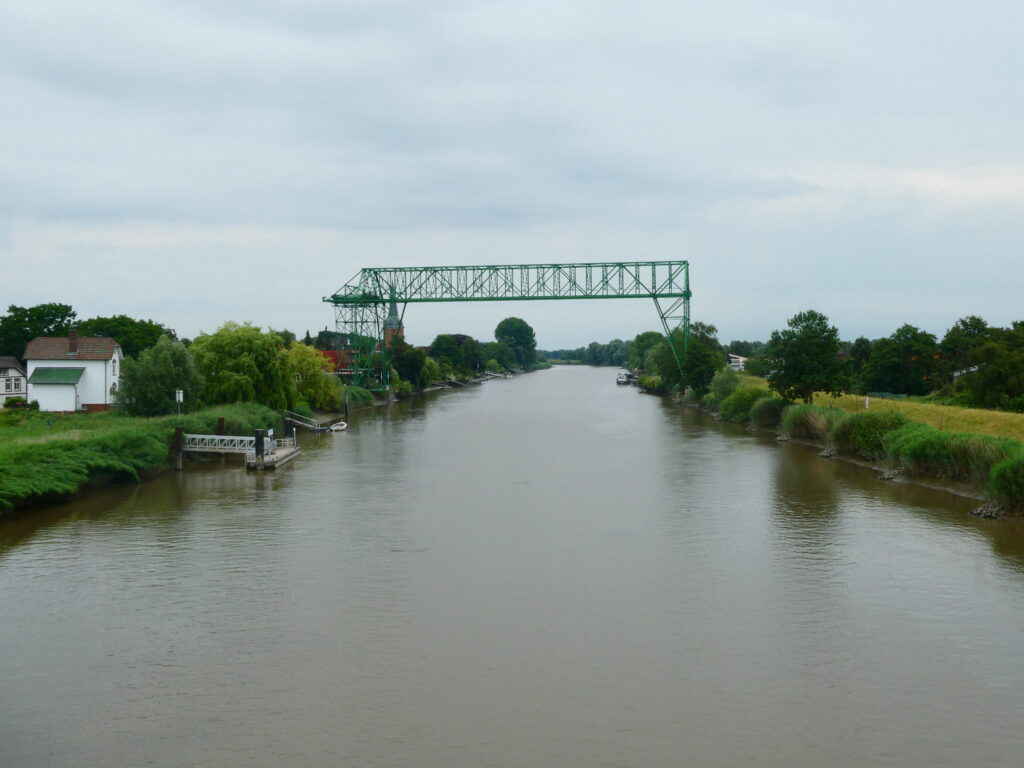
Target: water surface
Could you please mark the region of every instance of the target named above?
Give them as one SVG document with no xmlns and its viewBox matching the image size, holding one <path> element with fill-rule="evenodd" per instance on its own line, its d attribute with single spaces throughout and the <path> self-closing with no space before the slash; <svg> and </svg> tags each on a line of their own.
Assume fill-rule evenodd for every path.
<svg viewBox="0 0 1024 768">
<path fill-rule="evenodd" d="M 872 470 L 818 458 L 812 450 L 710 422 L 704 415 L 617 385 L 611 369 L 559 368 L 357 414 L 348 433 L 305 437 L 301 459 L 275 473 L 247 473 L 238 464 L 194 466 L 139 486 L 113 489 L 0 528 L 0 766 L 652 766 L 1019 766 L 1024 705 L 1024 532 L 1018 524 L 970 519 L 971 502 L 944 492 L 878 480 Z"/>
</svg>

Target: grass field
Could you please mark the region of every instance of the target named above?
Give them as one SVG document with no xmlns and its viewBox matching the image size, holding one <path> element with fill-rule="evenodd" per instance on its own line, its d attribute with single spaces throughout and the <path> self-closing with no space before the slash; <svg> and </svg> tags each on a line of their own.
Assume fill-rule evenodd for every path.
<svg viewBox="0 0 1024 768">
<path fill-rule="evenodd" d="M 950 406 L 904 400 L 872 398 L 870 402 L 870 410 L 893 410 L 903 413 L 908 419 L 950 432 L 966 432 L 998 437 L 1006 437 L 1024 440 L 1024 414 L 1008 412 Z M 855 413 L 865 411 L 865 397 L 856 395 L 844 395 L 834 398 L 819 392 L 814 399 L 814 405 L 831 406 L 844 411 Z M 762 378 L 744 375 L 741 380 L 743 384 L 768 388 L 767 381 Z"/>
<path fill-rule="evenodd" d="M 870 402 L 870 410 L 875 411 L 894 410 L 902 413 L 911 420 L 951 432 L 965 432 L 997 437 L 1006 437 L 1024 440 L 1024 414 L 907 401 L 872 398 Z M 848 412 L 862 412 L 866 409 L 864 396 L 846 395 L 835 398 L 820 393 L 815 396 L 815 404 L 835 407 Z"/>
</svg>

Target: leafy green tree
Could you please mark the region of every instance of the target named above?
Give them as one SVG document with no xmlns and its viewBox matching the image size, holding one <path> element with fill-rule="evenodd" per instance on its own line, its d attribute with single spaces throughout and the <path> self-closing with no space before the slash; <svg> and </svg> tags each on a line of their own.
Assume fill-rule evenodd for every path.
<svg viewBox="0 0 1024 768">
<path fill-rule="evenodd" d="M 691 338 L 690 343 L 687 347 L 683 359 L 683 370 L 681 380 L 682 385 L 691 389 L 698 398 L 703 396 L 707 392 L 714 375 L 725 365 L 721 353 L 703 340 L 696 338 Z"/>
<path fill-rule="evenodd" d="M 765 345 L 764 342 L 756 341 L 734 340 L 729 343 L 726 349 L 730 353 L 748 358 L 758 355 L 763 351 Z"/>
<path fill-rule="evenodd" d="M 483 347 L 474 337 L 457 334 L 455 339 L 459 342 L 460 348 L 461 365 L 464 371 L 472 373 L 477 373 L 483 368 L 485 360 Z"/>
<path fill-rule="evenodd" d="M 275 409 L 294 409 L 297 393 L 294 371 L 281 338 L 275 334 L 265 333 L 248 323 L 242 325 L 229 321 L 213 334 L 201 334 L 193 341 L 191 349 L 197 369 L 204 376 L 206 399 L 212 404 L 246 401 L 258 402 Z"/>
<path fill-rule="evenodd" d="M 296 341 L 287 350 L 287 359 L 294 373 L 298 395 L 301 399 L 314 408 L 323 409 L 332 409 L 338 407 L 338 390 L 337 381 L 330 373 L 332 366 L 331 361 L 315 348 Z"/>
<path fill-rule="evenodd" d="M 651 348 L 664 340 L 663 334 L 655 331 L 641 332 L 634 338 L 633 343 L 629 351 L 629 356 L 627 362 L 628 367 L 635 369 L 643 368 L 646 355 Z"/>
<path fill-rule="evenodd" d="M 391 339 L 390 349 L 392 358 L 392 364 L 401 379 L 411 383 L 416 386 L 423 386 L 421 375 L 427 357 L 424 351 L 407 343 L 403 338 L 396 336 Z"/>
<path fill-rule="evenodd" d="M 278 330 L 268 327 L 268 332 L 278 335 L 283 341 L 286 347 L 290 348 L 297 339 L 296 335 L 292 332 L 286 329 L 282 330 Z"/>
<path fill-rule="evenodd" d="M 766 347 L 766 359 L 771 371 L 768 375 L 769 387 L 787 400 L 802 399 L 811 404 L 815 392 L 820 391 L 836 395 L 842 392 L 845 382 L 843 367 L 838 356 L 840 349 L 838 329 L 829 324 L 828 317 L 812 309 L 799 313 L 788 320 L 788 329 L 773 331 Z"/>
<path fill-rule="evenodd" d="M 428 352 L 429 356 L 444 365 L 453 370 L 458 369 L 461 365 L 462 359 L 458 343 L 454 334 L 439 334 L 430 345 Z"/>
<path fill-rule="evenodd" d="M 203 385 L 202 376 L 198 373 L 189 350 L 166 335 L 161 335 L 155 343 L 139 352 L 137 358 L 125 357 L 122 364 L 120 389 L 115 393 L 116 401 L 124 413 L 134 416 L 156 416 L 174 412 L 177 407 L 174 391 L 182 389 L 184 397 L 181 407 L 184 412 L 195 409 L 199 403 Z"/>
<path fill-rule="evenodd" d="M 420 376 L 420 380 L 421 386 L 425 387 L 444 379 L 444 373 L 436 360 L 428 356 L 424 361 Z"/>
<path fill-rule="evenodd" d="M 938 347 L 935 336 L 906 323 L 887 338 L 877 340 L 872 346 L 871 356 L 863 370 L 863 381 L 869 391 L 879 391 L 915 395 L 927 394 L 933 388 L 937 362 Z"/>
<path fill-rule="evenodd" d="M 27 308 L 14 305 L 10 305 L 6 314 L 0 317 L 0 354 L 13 356 L 22 360 L 26 345 L 36 336 L 65 336 L 76 321 L 76 314 L 70 305 L 55 303 L 46 303 Z"/>
<path fill-rule="evenodd" d="M 960 394 L 957 398 L 966 404 L 979 407 L 1019 411 L 1024 411 L 1024 346 L 1012 346 L 1004 339 L 992 340 L 973 350 L 969 361 L 972 365 L 958 380 L 957 384 Z"/>
<path fill-rule="evenodd" d="M 96 317 L 80 322 L 77 327 L 77 331 L 80 336 L 104 336 L 112 338 L 121 346 L 124 355 L 135 357 L 143 350 L 156 344 L 161 336 L 166 335 L 173 340 L 176 332 L 152 320 L 137 320 L 122 314 L 109 317 Z"/>
<path fill-rule="evenodd" d="M 502 342 L 488 342 L 483 345 L 483 353 L 486 360 L 495 360 L 502 368 L 507 369 L 515 366 L 517 362 L 515 355 L 511 347 Z"/>
<path fill-rule="evenodd" d="M 497 341 L 507 344 L 512 350 L 519 365 L 525 367 L 535 362 L 536 358 L 536 342 L 534 329 L 522 319 L 515 317 L 508 317 L 501 321 L 495 328 L 495 337 Z"/>
<path fill-rule="evenodd" d="M 938 374 L 943 384 L 949 388 L 957 374 L 963 372 L 971 366 L 971 354 L 994 338 L 995 332 L 982 318 L 972 315 L 961 319 L 948 330 L 939 345 L 940 360 L 938 364 Z"/>
<path fill-rule="evenodd" d="M 683 355 L 682 373 L 680 383 L 683 387 L 690 388 L 699 398 L 706 393 L 716 372 L 725 365 L 725 357 L 717 337 L 717 328 L 712 324 L 695 321 L 690 325 L 690 339 Z M 672 333 L 678 349 L 683 350 L 682 331 L 677 330 Z M 662 376 L 667 376 L 663 371 Z"/>
</svg>

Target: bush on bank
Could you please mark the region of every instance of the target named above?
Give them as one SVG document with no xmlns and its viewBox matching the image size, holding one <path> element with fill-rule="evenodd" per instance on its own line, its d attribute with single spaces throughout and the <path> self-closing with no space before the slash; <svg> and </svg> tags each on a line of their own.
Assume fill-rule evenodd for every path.
<svg viewBox="0 0 1024 768">
<path fill-rule="evenodd" d="M 906 416 L 896 411 L 867 411 L 862 413 L 850 414 L 838 421 L 833 427 L 830 433 L 830 443 L 836 451 L 843 454 L 856 455 L 869 460 L 878 460 L 886 457 L 885 435 L 906 425 L 908 421 Z"/>
<path fill-rule="evenodd" d="M 186 414 L 154 418 L 132 418 L 109 414 L 95 414 L 100 427 L 67 434 L 39 435 L 39 427 L 46 428 L 48 414 L 39 414 L 36 420 L 42 424 L 26 424 L 24 432 L 28 437 L 19 440 L 17 431 L 10 429 L 9 439 L 0 446 L 0 516 L 17 506 L 42 497 L 67 495 L 102 477 L 110 477 L 117 481 L 138 481 L 142 472 L 157 468 L 167 462 L 169 449 L 176 427 L 181 426 L 186 432 L 215 433 L 219 417 L 224 417 L 226 434 L 251 434 L 256 429 L 280 425 L 279 413 L 269 408 L 254 403 L 237 403 Z M 83 421 L 91 418 L 82 414 Z"/>
<path fill-rule="evenodd" d="M 946 432 L 927 425 L 911 422 L 885 435 L 884 446 L 890 461 L 912 473 L 940 477 L 969 482 L 978 486 L 988 485 L 994 467 L 1007 459 L 1020 455 L 1024 446 L 1018 441 L 1008 438 L 998 438 L 974 434 Z"/>
<path fill-rule="evenodd" d="M 769 395 L 764 395 L 762 390 L 762 395 L 753 405 L 750 410 L 750 420 L 758 426 L 765 427 L 779 426 L 784 409 L 789 406 L 790 402 L 782 398 Z"/>
<path fill-rule="evenodd" d="M 782 415 L 781 426 L 783 433 L 791 437 L 827 442 L 831 431 L 835 424 L 846 415 L 842 412 L 831 408 L 805 404 L 787 406 Z"/>
<path fill-rule="evenodd" d="M 1009 509 L 1018 512 L 1024 510 L 1024 451 L 1003 460 L 994 466 L 991 473 L 989 485 L 990 494 Z"/>
<path fill-rule="evenodd" d="M 766 392 L 760 388 L 749 386 L 742 386 L 737 388 L 719 404 L 719 413 L 722 420 L 732 422 L 745 422 L 750 421 L 752 408 L 756 402 L 764 398 Z"/>
</svg>

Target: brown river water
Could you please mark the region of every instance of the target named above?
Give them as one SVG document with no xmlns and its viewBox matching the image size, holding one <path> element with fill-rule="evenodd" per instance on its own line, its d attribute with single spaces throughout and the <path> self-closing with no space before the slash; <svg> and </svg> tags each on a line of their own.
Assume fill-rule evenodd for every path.
<svg viewBox="0 0 1024 768">
<path fill-rule="evenodd" d="M 301 459 L 273 473 L 248 473 L 235 461 L 190 466 L 135 487 L 118 487 L 0 526 L 0 766 L 343 766 L 512 767 L 671 766 L 1020 766 L 1024 760 L 1024 525 L 968 517 L 972 502 L 939 490 L 881 481 L 873 470 L 817 457 L 812 449 L 714 423 L 702 414 L 615 384 L 613 369 L 558 368 L 355 414 L 348 433 L 303 436 Z"/>
</svg>

